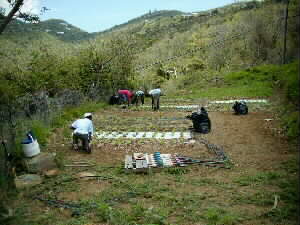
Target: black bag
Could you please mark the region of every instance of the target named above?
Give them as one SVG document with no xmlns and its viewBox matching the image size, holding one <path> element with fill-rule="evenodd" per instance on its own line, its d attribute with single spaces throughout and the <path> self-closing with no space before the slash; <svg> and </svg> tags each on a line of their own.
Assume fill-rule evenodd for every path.
<svg viewBox="0 0 300 225">
<path fill-rule="evenodd" d="M 241 102 L 236 101 L 232 108 L 234 109 L 236 115 L 244 115 L 248 114 L 248 107 L 245 101 L 241 101 Z"/>
<path fill-rule="evenodd" d="M 114 105 L 119 103 L 119 96 L 111 96 L 109 102 L 110 105 Z"/>
<path fill-rule="evenodd" d="M 191 120 L 192 120 L 193 124 L 193 128 L 196 130 L 194 131 L 205 134 L 209 133 L 211 129 L 211 122 L 206 111 L 202 111 L 201 113 L 197 112 L 193 112 L 192 115 L 185 117 L 187 118 Z"/>
<path fill-rule="evenodd" d="M 131 101 L 131 104 L 135 104 L 137 100 L 137 96 L 135 94 Z"/>
</svg>

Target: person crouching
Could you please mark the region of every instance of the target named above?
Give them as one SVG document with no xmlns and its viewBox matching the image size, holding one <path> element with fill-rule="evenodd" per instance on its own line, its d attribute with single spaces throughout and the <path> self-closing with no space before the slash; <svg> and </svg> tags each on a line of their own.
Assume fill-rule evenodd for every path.
<svg viewBox="0 0 300 225">
<path fill-rule="evenodd" d="M 91 142 L 94 131 L 94 128 L 92 120 L 92 114 L 90 113 L 85 113 L 84 116 L 84 118 L 76 120 L 77 121 L 73 122 L 70 128 L 73 130 L 73 148 L 74 150 L 78 150 L 78 144 L 79 140 L 81 141 L 83 150 L 87 152 L 87 153 L 91 153 L 91 149 L 90 142 Z"/>
<path fill-rule="evenodd" d="M 193 124 L 193 127 L 195 131 L 201 133 L 206 134 L 210 132 L 211 130 L 211 122 L 208 116 L 208 114 L 205 108 L 203 107 L 201 107 L 201 110 L 196 112 L 193 112 L 191 115 L 187 116 L 186 117 L 186 118 L 192 120 Z"/>
</svg>

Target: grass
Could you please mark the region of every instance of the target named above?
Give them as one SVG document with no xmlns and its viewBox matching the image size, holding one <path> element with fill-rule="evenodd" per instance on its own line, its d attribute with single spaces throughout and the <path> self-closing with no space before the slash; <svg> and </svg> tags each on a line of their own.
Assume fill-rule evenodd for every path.
<svg viewBox="0 0 300 225">
<path fill-rule="evenodd" d="M 261 172 L 251 176 L 242 176 L 235 180 L 235 182 L 242 186 L 254 185 L 269 184 L 276 182 L 281 176 L 283 175 L 276 172 Z"/>
<path fill-rule="evenodd" d="M 218 99 L 222 99 L 227 96 L 229 98 L 233 96 L 237 98 L 241 97 L 242 98 L 262 98 L 271 96 L 273 94 L 272 89 L 269 85 L 264 83 L 258 82 L 254 82 L 250 84 L 228 85 L 226 85 L 221 88 L 216 87 L 212 87 L 204 91 L 202 90 L 204 89 L 198 90 L 200 89 L 192 89 L 192 94 L 189 94 L 185 96 L 188 98 L 192 98 L 190 99 L 197 98 Z"/>
<path fill-rule="evenodd" d="M 177 81 L 172 81 L 171 90 L 172 95 L 167 97 L 174 100 L 181 98 L 192 99 L 219 99 L 242 98 L 266 98 L 276 95 L 280 92 L 283 92 L 284 101 L 277 103 L 281 105 L 279 110 L 281 119 L 281 123 L 286 135 L 292 141 L 296 143 L 300 133 L 299 128 L 300 121 L 299 116 L 299 95 L 300 91 L 299 86 L 299 60 L 292 63 L 280 66 L 281 65 L 263 65 L 241 71 L 225 74 L 223 83 L 217 86 L 216 84 L 209 82 L 203 80 L 201 74 L 192 74 L 182 78 Z M 177 89 L 173 88 L 177 85 Z M 185 85 L 182 83 L 188 83 Z"/>
<path fill-rule="evenodd" d="M 83 114 L 86 112 L 91 112 L 91 113 L 95 112 L 100 109 L 103 108 L 107 107 L 107 104 L 105 103 L 100 103 L 88 102 L 84 104 L 83 104 L 78 107 L 70 107 L 66 108 L 54 118 L 51 124 L 51 127 L 54 128 L 58 128 L 63 126 L 67 123 L 66 122 L 79 118 L 83 117 Z"/>
<path fill-rule="evenodd" d="M 226 211 L 226 210 L 219 208 L 213 207 L 215 208 L 207 208 L 204 213 L 203 217 L 204 217 L 207 223 L 207 225 L 232 225 L 239 224 L 240 221 L 239 216 Z"/>
<path fill-rule="evenodd" d="M 242 204 L 240 203 L 247 204 L 253 204 L 259 206 L 272 206 L 274 202 L 274 196 L 278 194 L 277 193 L 264 191 L 260 191 L 253 194 L 248 193 L 244 195 L 238 195 L 238 194 L 234 196 L 233 202 L 235 202 L 235 204 Z"/>
<path fill-rule="evenodd" d="M 41 146 L 41 147 L 45 147 L 48 141 L 49 135 L 50 137 L 51 130 L 49 126 L 40 121 L 36 120 L 33 120 L 31 124 L 31 129 L 35 135 L 38 141 Z"/>
<path fill-rule="evenodd" d="M 193 224 L 230 225 L 241 224 L 245 221 L 257 219 L 267 222 L 282 224 L 292 224 L 297 217 L 297 203 L 299 196 L 296 183 L 297 161 L 292 159 L 281 164 L 278 172 L 259 172 L 251 176 L 241 176 L 234 182 L 225 182 L 212 177 L 202 176 L 198 173 L 203 169 L 195 169 L 191 167 L 181 168 L 169 168 L 160 173 L 144 174 L 128 174 L 124 172 L 121 166 L 109 169 L 99 166 L 94 169 L 97 174 L 111 178 L 107 180 L 99 180 L 98 185 L 106 184 L 100 193 L 94 193 L 83 197 L 73 202 L 82 205 L 78 211 L 66 209 L 56 209 L 51 207 L 43 213 L 40 212 L 49 206 L 35 201 L 29 204 L 26 197 L 16 208 L 16 219 L 9 224 L 20 224 L 23 217 L 22 224 L 44 225 L 51 224 L 71 225 L 76 224 L 82 225 L 91 224 L 129 225 L 140 224 L 166 224 L 170 225 Z M 59 195 L 67 196 L 69 192 L 83 190 L 94 183 L 75 181 L 70 173 L 77 172 L 72 170 L 63 170 L 61 175 L 53 179 L 48 179 L 41 185 L 27 191 L 24 196 L 29 196 L 35 193 L 42 193 L 47 198 L 54 199 Z M 254 207 L 265 207 L 269 209 L 259 215 L 239 210 L 240 205 L 248 205 Z M 252 185 L 256 185 L 256 191 L 242 194 L 238 191 L 241 186 L 253 190 Z M 272 210 L 275 194 L 279 196 L 278 208 Z M 280 188 L 276 191 L 268 191 L 270 184 Z M 38 204 L 40 209 L 32 208 L 31 204 Z M 67 216 L 75 212 L 76 217 Z"/>
<path fill-rule="evenodd" d="M 278 207 L 270 210 L 260 216 L 269 219 L 275 223 L 286 224 L 291 224 L 287 221 L 299 221 L 299 202 L 300 198 L 299 193 L 299 159 L 291 159 L 284 162 L 278 167 L 282 168 L 281 173 L 267 172 L 269 173 L 259 173 L 253 176 L 243 176 L 236 180 L 238 184 L 243 186 L 254 185 L 260 185 L 261 190 L 253 194 L 249 194 L 242 196 L 237 194 L 234 198 L 234 202 L 249 204 L 254 204 L 260 206 L 267 206 L 271 207 L 274 203 L 274 197 L 275 195 L 279 196 L 279 201 L 280 203 Z M 264 188 L 263 184 L 272 186 L 276 187 L 279 191 L 273 192 Z"/>
</svg>

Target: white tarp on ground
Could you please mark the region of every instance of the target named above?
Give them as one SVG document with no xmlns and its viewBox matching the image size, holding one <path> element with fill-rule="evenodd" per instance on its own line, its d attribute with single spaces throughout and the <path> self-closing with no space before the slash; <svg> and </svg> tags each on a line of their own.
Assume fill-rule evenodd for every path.
<svg viewBox="0 0 300 225">
<path fill-rule="evenodd" d="M 238 99 L 234 100 L 230 100 L 216 101 L 210 101 L 209 104 L 218 104 L 231 103 L 235 103 L 237 101 L 245 101 L 247 103 L 265 103 L 269 102 L 265 99 Z"/>
<path fill-rule="evenodd" d="M 148 139 L 152 138 L 155 139 L 180 139 L 178 138 L 188 139 L 192 138 L 191 133 L 192 132 L 97 132 L 96 131 L 95 136 L 97 139 L 111 139 L 122 138 L 135 139 L 139 139 L 143 138 Z"/>
<path fill-rule="evenodd" d="M 247 103 L 267 103 L 269 102 L 265 99 L 235 99 L 233 100 L 227 100 L 213 101 L 209 101 L 208 104 L 232 104 L 236 102 L 237 101 L 245 101 Z M 195 109 L 200 107 L 200 105 L 195 105 L 196 104 L 192 105 L 163 105 L 159 107 L 162 108 L 168 108 L 185 109 Z M 152 106 L 149 105 L 143 105 L 142 107 L 148 108 Z"/>
<path fill-rule="evenodd" d="M 197 108 L 200 106 L 198 105 L 178 105 L 180 106 L 172 105 L 163 105 L 159 107 L 162 108 L 175 108 L 179 109 L 192 108 Z M 145 105 L 143 106 L 142 107 L 148 108 L 153 106 Z"/>
</svg>

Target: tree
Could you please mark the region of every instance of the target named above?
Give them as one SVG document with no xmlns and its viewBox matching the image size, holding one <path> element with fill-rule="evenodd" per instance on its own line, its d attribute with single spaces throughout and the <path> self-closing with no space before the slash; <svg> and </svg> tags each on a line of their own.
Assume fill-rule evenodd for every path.
<svg viewBox="0 0 300 225">
<path fill-rule="evenodd" d="M 19 18 L 25 20 L 23 21 L 32 22 L 39 22 L 39 17 L 36 15 L 31 14 L 29 13 L 25 13 L 21 11 L 22 7 L 24 3 L 24 0 L 7 0 L 12 8 L 8 14 L 7 16 L 1 15 L 0 19 L 2 19 L 3 20 L 1 24 L 0 25 L 0 35 L 1 35 L 7 26 L 13 19 L 14 18 Z M 49 10 L 45 7 L 43 7 L 41 11 L 42 12 Z M 3 15 L 3 12 L 2 13 Z M 1 18 L 2 17 L 4 18 Z"/>
</svg>

